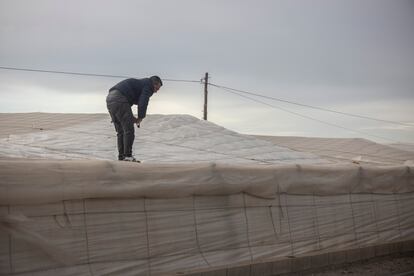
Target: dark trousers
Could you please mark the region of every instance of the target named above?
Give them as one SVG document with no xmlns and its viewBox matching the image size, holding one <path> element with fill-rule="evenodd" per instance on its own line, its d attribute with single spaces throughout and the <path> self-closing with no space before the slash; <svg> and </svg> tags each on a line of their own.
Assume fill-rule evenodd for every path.
<svg viewBox="0 0 414 276">
<path fill-rule="evenodd" d="M 131 107 L 127 100 L 120 92 L 116 90 L 111 90 L 106 99 L 108 112 L 109 112 L 117 134 L 117 143 L 119 155 L 119 159 L 123 159 L 125 157 L 132 156 L 132 148 L 134 141 L 135 136 L 134 133 L 134 126 L 135 120 L 132 112 Z"/>
</svg>

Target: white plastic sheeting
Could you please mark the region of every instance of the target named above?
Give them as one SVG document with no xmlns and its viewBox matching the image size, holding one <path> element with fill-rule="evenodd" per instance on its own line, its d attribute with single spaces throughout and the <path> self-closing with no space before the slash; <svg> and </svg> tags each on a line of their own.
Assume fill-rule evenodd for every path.
<svg viewBox="0 0 414 276">
<path fill-rule="evenodd" d="M 151 163 L 177 163 L 200 162 L 259 164 L 330 163 L 319 156 L 309 153 L 296 151 L 274 145 L 273 143 L 233 132 L 209 122 L 203 121 L 189 115 L 149 115 L 142 124 L 141 128 L 135 130 L 136 136 L 134 147 L 134 153 L 138 159 Z M 35 125 L 36 132 L 21 134 L 11 134 L 0 140 L 0 157 L 16 158 L 69 159 L 98 159 L 115 160 L 117 156 L 115 131 L 108 115 L 103 114 L 99 117 L 95 114 L 78 118 L 80 124 L 74 124 L 73 119 L 68 127 L 50 129 L 46 126 L 52 125 L 53 118 L 42 117 Z M 87 117 L 92 118 L 88 122 Z M 61 120 L 69 120 L 67 117 Z M 41 132 L 37 129 L 45 129 Z"/>
<path fill-rule="evenodd" d="M 0 275 L 172 275 L 197 271 L 206 271 L 311 253 L 320 253 L 414 239 L 414 186 L 412 160 L 412 153 L 395 150 L 362 140 L 276 138 L 265 141 L 233 132 L 190 116 L 172 116 L 150 115 L 136 132 L 137 139 L 133 149 L 137 156 L 146 162 L 142 164 L 112 161 L 116 157 L 115 134 L 108 115 L 36 114 L 0 115 L 0 151 L 0 267 Z M 395 165 L 386 167 L 359 165 L 365 163 Z"/>
<path fill-rule="evenodd" d="M 354 162 L 362 164 L 367 164 L 383 166 L 386 165 L 414 165 L 414 153 L 410 144 L 405 144 L 385 145 L 376 143 L 365 139 L 357 138 L 324 138 L 302 137 L 265 136 L 253 136 L 271 142 L 280 147 L 285 147 L 293 150 L 312 153 L 336 163 Z"/>
<path fill-rule="evenodd" d="M 129 162 L 89 161 L 54 161 L 40 160 L 36 161 L 0 161 L 0 174 L 2 178 L 0 182 L 0 202 L 4 204 L 15 204 L 44 203 L 75 199 L 121 197 L 177 198 L 195 195 L 217 195 L 243 193 L 247 193 L 257 197 L 268 198 L 273 198 L 279 193 L 314 195 L 329 195 L 355 193 L 373 193 L 380 194 L 409 193 L 414 192 L 414 175 L 411 167 L 402 166 L 384 167 L 341 165 L 334 166 L 296 165 L 270 166 L 202 164 L 161 165 L 157 164 L 141 164 Z"/>
<path fill-rule="evenodd" d="M 163 275 L 235 266 L 242 263 L 251 263 L 314 252 L 324 252 L 373 245 L 388 242 L 414 239 L 414 185 L 413 168 L 404 166 L 384 167 L 289 165 L 282 166 L 220 165 L 215 164 L 173 165 L 137 164 L 121 162 L 92 161 L 0 161 L 0 203 L 0 270 L 0 274 L 37 275 Z"/>
</svg>

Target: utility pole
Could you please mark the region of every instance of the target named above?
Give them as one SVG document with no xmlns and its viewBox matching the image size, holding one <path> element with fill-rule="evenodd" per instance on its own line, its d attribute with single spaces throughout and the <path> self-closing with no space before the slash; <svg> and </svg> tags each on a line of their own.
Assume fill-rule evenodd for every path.
<svg viewBox="0 0 414 276">
<path fill-rule="evenodd" d="M 204 112 L 203 119 L 206 120 L 207 120 L 207 104 L 208 96 L 207 98 L 208 94 L 208 72 L 205 73 L 204 84 Z"/>
</svg>

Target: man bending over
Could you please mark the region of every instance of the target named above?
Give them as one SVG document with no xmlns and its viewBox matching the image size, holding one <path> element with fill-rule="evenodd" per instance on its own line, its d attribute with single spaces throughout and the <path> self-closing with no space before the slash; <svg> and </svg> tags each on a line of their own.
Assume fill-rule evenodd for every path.
<svg viewBox="0 0 414 276">
<path fill-rule="evenodd" d="M 134 123 L 139 127 L 141 122 L 146 116 L 146 112 L 150 97 L 159 90 L 162 85 L 163 85 L 161 79 L 157 76 L 153 76 L 149 78 L 137 79 L 131 78 L 121 81 L 110 89 L 106 99 L 107 107 L 117 134 L 118 160 L 138 162 L 132 155 L 132 148 L 135 136 L 134 131 Z M 138 106 L 138 118 L 134 117 L 131 108 L 134 104 Z"/>
</svg>

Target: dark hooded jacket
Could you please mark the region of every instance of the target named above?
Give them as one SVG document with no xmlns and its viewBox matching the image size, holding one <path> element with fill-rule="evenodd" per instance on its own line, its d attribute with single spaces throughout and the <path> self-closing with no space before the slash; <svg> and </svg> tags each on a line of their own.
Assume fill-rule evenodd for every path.
<svg viewBox="0 0 414 276">
<path fill-rule="evenodd" d="M 138 117 L 142 119 L 146 117 L 146 112 L 150 97 L 153 95 L 154 91 L 153 85 L 151 79 L 147 78 L 139 79 L 130 78 L 122 81 L 117 84 L 108 91 L 116 90 L 120 91 L 126 98 L 131 106 L 135 103 L 138 107 Z"/>
</svg>

